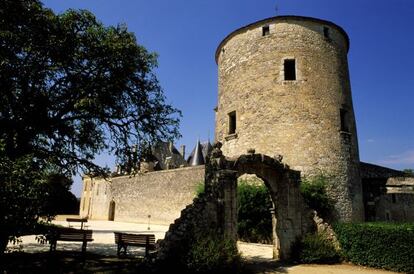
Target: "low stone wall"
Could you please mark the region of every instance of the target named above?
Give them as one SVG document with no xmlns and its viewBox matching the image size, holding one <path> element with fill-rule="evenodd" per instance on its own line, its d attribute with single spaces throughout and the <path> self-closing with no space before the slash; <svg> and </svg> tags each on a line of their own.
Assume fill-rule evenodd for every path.
<svg viewBox="0 0 414 274">
<path fill-rule="evenodd" d="M 92 180 L 91 199 L 89 211 L 88 215 L 90 219 L 108 220 L 110 213 L 110 205 L 114 203 L 114 220 L 119 221 L 143 223 L 148 223 L 148 215 L 151 215 L 150 223 L 155 224 L 168 224 L 173 223 L 175 219 L 179 217 L 181 210 L 191 203 L 196 193 L 197 184 L 204 182 L 204 166 L 191 167 L 159 171 L 146 173 L 133 176 L 123 176 L 111 178 L 109 182 L 102 179 L 96 179 Z"/>
</svg>

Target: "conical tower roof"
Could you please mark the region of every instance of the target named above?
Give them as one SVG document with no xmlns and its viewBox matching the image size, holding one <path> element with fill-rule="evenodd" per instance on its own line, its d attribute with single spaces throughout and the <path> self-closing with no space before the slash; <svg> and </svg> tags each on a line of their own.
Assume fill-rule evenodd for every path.
<svg viewBox="0 0 414 274">
<path fill-rule="evenodd" d="M 189 165 L 192 166 L 202 165 L 205 164 L 204 158 L 202 152 L 202 148 L 199 140 L 197 140 L 197 143 L 195 149 L 194 154 L 190 161 Z"/>
</svg>

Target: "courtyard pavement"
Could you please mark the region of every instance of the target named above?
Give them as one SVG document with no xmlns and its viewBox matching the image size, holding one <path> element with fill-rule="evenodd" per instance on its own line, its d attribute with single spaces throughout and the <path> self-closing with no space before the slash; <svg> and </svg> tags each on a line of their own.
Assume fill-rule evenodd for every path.
<svg viewBox="0 0 414 274">
<path fill-rule="evenodd" d="M 87 248 L 87 252 L 110 256 L 116 256 L 117 248 L 114 238 L 114 232 L 118 232 L 146 234 L 154 234 L 156 239 L 163 239 L 169 227 L 168 225 L 145 224 L 107 221 L 101 221 L 89 220 L 86 224 L 86 228 L 93 231 L 93 236 L 94 241 L 88 243 Z M 238 245 L 240 251 L 244 257 L 259 261 L 272 259 L 272 245 L 252 244 L 239 242 Z M 36 235 L 22 236 L 20 242 L 14 245 L 10 243 L 8 246 L 8 251 L 21 251 L 29 253 L 44 252 L 49 251 L 50 245 L 39 243 L 36 239 Z M 82 243 L 78 242 L 70 242 L 58 241 L 56 251 L 81 251 L 81 247 Z M 144 248 L 136 247 L 128 247 L 128 256 L 144 256 Z M 69 226 L 69 223 L 65 221 L 53 221 L 55 225 Z M 80 224 L 70 223 L 73 227 L 80 228 Z"/>
<path fill-rule="evenodd" d="M 87 244 L 87 252 L 103 255 L 116 256 L 117 248 L 114 238 L 114 232 L 120 232 L 146 234 L 155 234 L 156 240 L 163 239 L 168 228 L 166 225 L 153 225 L 132 223 L 105 221 L 88 221 L 85 228 L 93 231 L 93 241 Z M 21 237 L 21 242 L 14 245 L 9 242 L 8 249 L 10 251 L 23 251 L 29 253 L 44 252 L 49 251 L 50 245 L 48 244 L 41 244 L 36 239 L 36 235 L 30 235 Z M 56 251 L 81 251 L 82 242 L 70 242 L 58 241 Z M 144 253 L 144 249 L 139 247 L 128 247 L 128 255 L 133 256 L 142 256 Z M 53 221 L 54 224 L 68 227 L 69 223 L 65 221 Z M 70 225 L 76 228 L 80 228 L 80 224 L 72 223 Z"/>
</svg>

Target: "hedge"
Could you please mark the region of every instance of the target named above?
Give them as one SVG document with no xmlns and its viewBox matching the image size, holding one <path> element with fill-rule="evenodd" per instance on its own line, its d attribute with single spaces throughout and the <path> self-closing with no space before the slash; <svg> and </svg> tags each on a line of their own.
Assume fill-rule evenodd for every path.
<svg viewBox="0 0 414 274">
<path fill-rule="evenodd" d="M 268 189 L 264 184 L 252 184 L 246 180 L 241 180 L 238 184 L 238 222 L 237 226 L 239 239 L 243 241 L 249 242 L 264 243 L 268 244 L 272 243 L 272 216 L 269 209 L 272 208 L 272 203 Z"/>
<path fill-rule="evenodd" d="M 410 273 L 414 273 L 414 224 L 377 223 L 369 223 L 351 224 L 340 223 L 333 226 L 341 247 L 343 258 L 356 264 L 397 271 Z"/>
</svg>

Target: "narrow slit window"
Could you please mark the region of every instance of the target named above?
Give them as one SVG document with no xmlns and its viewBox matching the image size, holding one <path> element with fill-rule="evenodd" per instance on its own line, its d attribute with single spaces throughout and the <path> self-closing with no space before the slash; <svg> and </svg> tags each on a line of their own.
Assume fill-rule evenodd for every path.
<svg viewBox="0 0 414 274">
<path fill-rule="evenodd" d="M 284 60 L 284 80 L 290 80 L 288 81 L 296 80 L 296 64 L 295 59 L 288 59 Z"/>
<path fill-rule="evenodd" d="M 236 112 L 234 111 L 228 114 L 229 120 L 229 129 L 228 134 L 235 134 L 236 132 Z"/>
<path fill-rule="evenodd" d="M 341 131 L 348 132 L 349 132 L 348 115 L 348 111 L 344 109 L 340 109 L 340 117 L 341 127 Z"/>
<path fill-rule="evenodd" d="M 268 26 L 263 26 L 262 29 L 262 36 L 265 36 L 270 34 L 270 27 Z"/>
<path fill-rule="evenodd" d="M 323 29 L 324 35 L 325 38 L 330 39 L 330 29 L 328 27 L 324 27 Z"/>
</svg>

